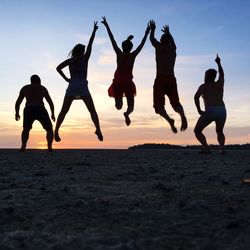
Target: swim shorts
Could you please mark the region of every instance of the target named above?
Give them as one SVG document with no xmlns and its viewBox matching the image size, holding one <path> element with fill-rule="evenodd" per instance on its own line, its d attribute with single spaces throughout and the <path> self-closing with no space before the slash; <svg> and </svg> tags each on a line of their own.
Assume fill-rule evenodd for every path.
<svg viewBox="0 0 250 250">
<path fill-rule="evenodd" d="M 157 76 L 154 83 L 153 92 L 153 102 L 154 108 L 161 107 L 163 107 L 165 104 L 165 95 L 167 95 L 173 108 L 173 109 L 177 109 L 180 105 L 177 87 L 176 79 L 174 76 L 168 77 L 170 76 Z"/>
<path fill-rule="evenodd" d="M 225 122 L 226 118 L 227 115 L 225 106 L 210 106 L 212 107 L 207 107 L 204 114 L 200 117 L 203 117 L 201 118 L 209 122 L 215 121 L 216 122 Z"/>
<path fill-rule="evenodd" d="M 47 111 L 44 106 L 36 105 L 38 106 L 27 106 L 24 108 L 23 117 L 23 128 L 26 129 L 30 130 L 34 121 L 37 120 L 42 124 L 43 128 L 47 131 L 51 129 L 52 129 L 52 124 Z"/>
</svg>

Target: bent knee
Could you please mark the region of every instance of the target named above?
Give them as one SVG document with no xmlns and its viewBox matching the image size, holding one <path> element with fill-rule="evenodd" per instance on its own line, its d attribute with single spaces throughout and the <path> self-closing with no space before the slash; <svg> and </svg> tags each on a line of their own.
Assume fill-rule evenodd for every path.
<svg viewBox="0 0 250 250">
<path fill-rule="evenodd" d="M 120 110 L 121 108 L 122 110 L 123 102 L 122 98 L 115 98 L 115 105 L 116 109 Z"/>
<path fill-rule="evenodd" d="M 182 105 L 179 103 L 171 103 L 171 105 L 175 112 L 179 113 L 183 113 L 184 111 Z"/>
<path fill-rule="evenodd" d="M 196 127 L 195 127 L 193 131 L 195 135 L 199 134 L 203 131 L 202 130 Z"/>
<path fill-rule="evenodd" d="M 162 113 L 162 111 L 164 108 L 160 106 L 154 106 L 155 113 L 158 114 Z"/>
<path fill-rule="evenodd" d="M 222 129 L 216 129 L 216 133 L 219 135 L 223 135 L 224 134 Z"/>
<path fill-rule="evenodd" d="M 123 103 L 117 102 L 115 105 L 116 109 L 121 110 L 123 105 L 121 104 Z"/>
<path fill-rule="evenodd" d="M 53 128 L 51 127 L 47 127 L 49 128 L 44 128 L 44 130 L 48 133 L 53 133 Z"/>
<path fill-rule="evenodd" d="M 61 116 L 65 117 L 69 110 L 69 108 L 62 108 L 59 114 L 59 116 Z"/>
<path fill-rule="evenodd" d="M 132 112 L 134 111 L 134 106 L 133 105 L 129 105 L 128 108 L 129 111 Z"/>
<path fill-rule="evenodd" d="M 23 130 L 23 132 L 31 132 L 29 131 L 33 128 L 31 127 L 24 127 Z"/>
</svg>

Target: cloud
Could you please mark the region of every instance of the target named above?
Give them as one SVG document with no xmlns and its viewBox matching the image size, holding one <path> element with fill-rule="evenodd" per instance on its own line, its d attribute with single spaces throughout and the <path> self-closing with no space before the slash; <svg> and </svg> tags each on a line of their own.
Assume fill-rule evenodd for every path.
<svg viewBox="0 0 250 250">
<path fill-rule="evenodd" d="M 91 35 L 87 35 L 80 33 L 76 33 L 75 36 L 75 38 L 83 43 L 86 43 L 87 44 L 89 40 L 90 36 Z M 107 42 L 107 38 L 103 37 L 96 36 L 94 40 L 94 43 L 98 45 L 103 44 L 105 44 Z"/>
<path fill-rule="evenodd" d="M 156 66 L 155 61 L 155 54 L 154 50 L 148 49 L 143 49 L 141 53 L 137 56 L 136 60 L 136 64 L 137 64 L 144 68 L 146 67 L 147 68 L 152 68 L 153 66 L 154 70 Z"/>
<path fill-rule="evenodd" d="M 48 61 L 46 64 L 48 69 L 51 70 L 55 70 L 58 64 L 58 61 L 52 60 L 54 61 Z"/>
<path fill-rule="evenodd" d="M 211 64 L 211 62 L 215 57 L 215 55 L 191 55 L 183 56 L 179 55 L 181 56 L 177 56 L 176 62 L 176 66 L 194 66 L 207 64 Z"/>
<path fill-rule="evenodd" d="M 216 26 L 212 26 L 209 28 L 208 28 L 201 33 L 200 33 L 196 36 L 196 40 L 206 40 L 204 39 L 209 38 L 215 36 L 217 34 L 221 34 L 221 33 L 225 28 L 225 26 L 223 25 L 220 25 Z"/>
<path fill-rule="evenodd" d="M 99 37 L 97 36 L 94 41 L 94 43 L 98 45 L 107 43 L 108 39 L 104 37 Z"/>
<path fill-rule="evenodd" d="M 104 49 L 101 53 L 101 54 L 98 60 L 98 64 L 103 65 L 111 65 L 116 64 L 116 59 L 115 52 L 112 50 L 108 49 Z"/>
<path fill-rule="evenodd" d="M 80 42 L 87 43 L 89 40 L 89 35 L 87 35 L 80 33 L 76 33 L 75 36 L 76 39 L 82 41 Z"/>
</svg>

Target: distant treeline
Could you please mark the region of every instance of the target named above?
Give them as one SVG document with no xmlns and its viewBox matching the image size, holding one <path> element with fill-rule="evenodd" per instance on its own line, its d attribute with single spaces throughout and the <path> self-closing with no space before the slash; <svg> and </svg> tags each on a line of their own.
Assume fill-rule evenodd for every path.
<svg viewBox="0 0 250 250">
<path fill-rule="evenodd" d="M 184 146 L 167 144 L 163 144 L 145 143 L 147 144 L 137 145 L 127 148 L 132 150 L 141 149 L 201 149 L 201 146 L 199 145 L 190 145 Z M 230 145 L 226 145 L 225 148 L 227 150 L 250 150 L 250 144 L 234 144 Z M 218 145 L 209 145 L 210 149 L 214 149 L 216 150 L 218 149 Z"/>
</svg>

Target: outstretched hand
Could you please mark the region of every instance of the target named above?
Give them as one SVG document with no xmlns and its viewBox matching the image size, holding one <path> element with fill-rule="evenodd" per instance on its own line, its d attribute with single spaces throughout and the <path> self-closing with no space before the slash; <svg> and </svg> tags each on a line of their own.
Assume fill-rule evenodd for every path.
<svg viewBox="0 0 250 250">
<path fill-rule="evenodd" d="M 150 20 L 149 25 L 151 29 L 155 29 L 156 28 L 155 21 L 154 20 Z"/>
<path fill-rule="evenodd" d="M 51 118 L 55 123 L 56 118 L 55 120 L 55 115 L 53 113 L 51 116 Z"/>
<path fill-rule="evenodd" d="M 94 21 L 94 30 L 95 32 L 98 28 L 98 24 L 97 26 L 98 22 L 96 21 Z"/>
<path fill-rule="evenodd" d="M 204 115 L 206 113 L 204 111 L 200 110 L 197 112 L 201 115 Z"/>
<path fill-rule="evenodd" d="M 220 64 L 221 60 L 219 56 L 218 57 L 218 53 L 215 60 L 215 62 L 218 64 Z"/>
<path fill-rule="evenodd" d="M 169 26 L 168 25 L 164 25 L 162 29 L 160 30 L 166 34 L 167 33 L 169 33 Z"/>
<path fill-rule="evenodd" d="M 107 28 L 108 24 L 105 16 L 104 17 L 103 15 L 102 19 L 101 23 L 103 23 Z"/>
<path fill-rule="evenodd" d="M 18 121 L 20 120 L 20 115 L 19 114 L 15 114 L 15 120 Z"/>
<path fill-rule="evenodd" d="M 150 23 L 149 21 L 147 24 L 147 27 L 145 33 L 148 34 L 151 28 Z"/>
</svg>

